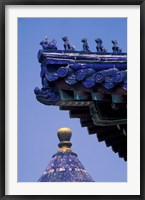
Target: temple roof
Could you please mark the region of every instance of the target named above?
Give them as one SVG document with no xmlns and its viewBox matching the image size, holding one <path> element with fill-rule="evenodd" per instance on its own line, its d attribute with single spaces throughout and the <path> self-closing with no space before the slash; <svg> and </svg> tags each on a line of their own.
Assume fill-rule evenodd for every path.
<svg viewBox="0 0 145 200">
<path fill-rule="evenodd" d="M 96 134 L 99 142 L 104 141 L 107 147 L 112 147 L 113 151 L 126 161 L 127 159 L 127 53 L 122 53 L 120 50 L 111 52 L 101 51 L 94 52 L 86 51 L 76 51 L 72 49 L 68 50 L 42 49 L 38 53 L 38 60 L 41 64 L 41 72 L 40 74 L 42 82 L 42 87 L 40 90 L 37 86 L 34 91 L 37 99 L 40 103 L 47 105 L 59 106 L 60 110 L 68 110 L 71 118 L 79 118 L 82 127 L 87 127 L 89 134 Z"/>
<path fill-rule="evenodd" d="M 77 154 L 70 148 L 72 144 L 71 144 L 70 140 L 71 136 L 71 130 L 67 128 L 62 128 L 58 130 L 58 137 L 60 141 L 61 142 L 57 145 L 60 147 L 57 153 L 53 155 L 52 159 L 48 165 L 48 166 L 38 181 L 41 182 L 95 182 L 87 172 L 82 164 L 79 160 Z"/>
</svg>

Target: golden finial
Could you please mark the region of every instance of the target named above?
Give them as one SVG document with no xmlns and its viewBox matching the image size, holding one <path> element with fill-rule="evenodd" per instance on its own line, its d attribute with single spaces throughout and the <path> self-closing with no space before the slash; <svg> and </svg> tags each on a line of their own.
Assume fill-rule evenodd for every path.
<svg viewBox="0 0 145 200">
<path fill-rule="evenodd" d="M 59 151 L 64 152 L 72 152 L 72 149 L 70 147 L 72 146 L 72 142 L 71 144 L 70 139 L 72 134 L 71 129 L 65 127 L 63 128 L 58 129 L 57 134 L 60 141 L 61 142 L 57 145 L 60 147 Z"/>
</svg>

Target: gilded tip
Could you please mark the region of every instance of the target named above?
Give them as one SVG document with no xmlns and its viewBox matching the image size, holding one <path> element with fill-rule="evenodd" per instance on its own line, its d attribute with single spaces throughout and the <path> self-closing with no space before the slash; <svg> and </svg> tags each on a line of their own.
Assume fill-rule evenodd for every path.
<svg viewBox="0 0 145 200">
<path fill-rule="evenodd" d="M 60 142 L 65 141 L 70 141 L 70 140 L 72 133 L 71 129 L 69 128 L 63 127 L 65 128 L 59 128 L 57 132 L 58 137 L 60 141 Z"/>
</svg>

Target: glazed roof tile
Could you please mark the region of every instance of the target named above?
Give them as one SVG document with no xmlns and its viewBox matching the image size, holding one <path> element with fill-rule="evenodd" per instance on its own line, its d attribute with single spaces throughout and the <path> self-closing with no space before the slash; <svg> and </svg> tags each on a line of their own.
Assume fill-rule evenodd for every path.
<svg viewBox="0 0 145 200">
<path fill-rule="evenodd" d="M 71 136 L 71 132 L 70 129 L 66 128 L 62 128 L 64 129 L 59 129 L 58 134 L 58 135 L 60 142 L 58 145 L 60 147 L 59 151 L 55 154 L 53 155 L 52 159 L 48 165 L 48 166 L 38 181 L 41 182 L 95 182 L 85 169 L 84 167 L 78 158 L 77 154 L 73 152 L 71 148 L 71 144 L 69 141 Z"/>
</svg>

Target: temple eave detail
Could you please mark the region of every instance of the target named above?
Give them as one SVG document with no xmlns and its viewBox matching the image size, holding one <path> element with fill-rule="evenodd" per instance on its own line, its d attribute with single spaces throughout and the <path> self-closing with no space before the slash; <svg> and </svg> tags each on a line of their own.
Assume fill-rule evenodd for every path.
<svg viewBox="0 0 145 200">
<path fill-rule="evenodd" d="M 89 52 L 70 50 L 53 50 L 43 49 L 38 52 L 38 59 L 41 64 L 41 69 L 42 89 L 35 88 L 34 92 L 38 101 L 46 105 L 60 106 L 60 110 L 69 110 L 70 118 L 80 118 L 81 127 L 87 127 L 89 134 L 96 134 L 99 141 L 105 141 L 107 146 L 111 146 L 114 152 L 119 154 L 119 157 L 123 157 L 127 161 L 127 54 L 122 52 L 108 53 L 104 51 L 100 52 Z"/>
</svg>

